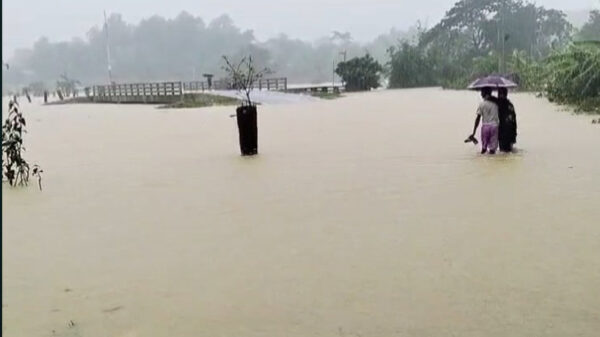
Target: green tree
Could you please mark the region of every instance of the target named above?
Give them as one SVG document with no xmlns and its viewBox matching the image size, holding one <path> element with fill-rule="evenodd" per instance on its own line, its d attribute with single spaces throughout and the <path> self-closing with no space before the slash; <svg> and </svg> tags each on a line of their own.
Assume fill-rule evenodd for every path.
<svg viewBox="0 0 600 337">
<path fill-rule="evenodd" d="M 489 47 L 490 41 L 486 40 L 486 30 L 491 14 L 498 11 L 498 0 L 461 0 L 454 5 L 446 14 L 444 18 L 435 26 L 423 35 L 421 41 L 421 45 L 427 45 L 433 43 L 442 43 L 446 41 L 451 43 L 457 40 L 465 40 L 469 49 L 483 54 Z M 460 48 L 465 48 L 462 43 Z"/>
<path fill-rule="evenodd" d="M 375 60 L 369 53 L 362 57 L 357 57 L 347 61 L 339 63 L 336 69 L 336 73 L 342 78 L 346 85 L 346 91 L 361 91 L 370 90 L 374 88 L 378 88 L 380 85 L 379 81 L 381 72 L 384 70 L 380 63 Z"/>
<path fill-rule="evenodd" d="M 600 41 L 600 10 L 595 10 L 590 13 L 590 17 L 588 22 L 582 27 L 577 36 L 578 40 L 586 41 Z"/>
<path fill-rule="evenodd" d="M 403 88 L 418 87 L 436 85 L 436 77 L 433 60 L 427 55 L 423 49 L 418 46 L 412 45 L 407 42 L 403 42 L 398 49 L 393 47 L 389 48 L 390 60 L 390 71 L 389 86 L 392 88 Z"/>
<path fill-rule="evenodd" d="M 421 44 L 429 45 L 434 44 L 441 44 L 452 49 L 468 50 L 476 56 L 486 55 L 491 51 L 501 52 L 503 47 L 508 54 L 515 50 L 526 50 L 540 57 L 548 55 L 553 47 L 567 44 L 571 36 L 573 27 L 566 19 L 566 15 L 560 11 L 536 6 L 532 4 L 526 4 L 521 0 L 461 0 L 451 9 L 441 21 L 424 35 Z M 455 46 L 456 41 L 464 41 L 459 44 Z"/>
</svg>

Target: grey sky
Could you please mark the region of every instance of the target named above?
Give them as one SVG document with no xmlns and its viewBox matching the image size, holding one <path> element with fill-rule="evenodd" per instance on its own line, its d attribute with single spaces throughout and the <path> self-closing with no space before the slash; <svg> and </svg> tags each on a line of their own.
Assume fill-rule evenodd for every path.
<svg viewBox="0 0 600 337">
<path fill-rule="evenodd" d="M 329 34 L 332 30 L 349 31 L 357 41 L 366 41 L 394 27 L 405 29 L 419 20 L 433 24 L 458 0 L 278 0 L 104 0 L 3 0 L 2 4 L 3 8 L 3 35 L 4 59 L 17 48 L 28 47 L 41 36 L 47 36 L 53 41 L 70 39 L 76 36 L 83 37 L 91 26 L 102 24 L 103 11 L 121 13 L 127 22 L 136 23 L 142 19 L 155 14 L 167 17 L 173 17 L 184 10 L 207 21 L 225 13 L 230 15 L 238 27 L 254 30 L 256 37 L 260 40 L 283 33 L 299 38 L 310 40 Z M 570 10 L 600 8 L 600 0 L 536 0 L 537 3 L 548 7 Z"/>
</svg>

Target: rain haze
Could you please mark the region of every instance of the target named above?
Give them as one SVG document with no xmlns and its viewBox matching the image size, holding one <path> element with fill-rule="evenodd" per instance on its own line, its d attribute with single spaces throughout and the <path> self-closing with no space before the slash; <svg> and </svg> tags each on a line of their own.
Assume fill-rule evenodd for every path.
<svg viewBox="0 0 600 337">
<path fill-rule="evenodd" d="M 101 26 L 103 11 L 122 14 L 125 22 L 136 23 L 145 18 L 155 15 L 166 17 L 174 17 L 182 11 L 186 11 L 207 21 L 223 14 L 229 14 L 239 28 L 253 30 L 257 39 L 262 40 L 284 33 L 292 37 L 307 40 L 312 40 L 328 35 L 334 30 L 350 32 L 357 41 L 365 42 L 395 27 L 399 29 L 405 29 L 419 21 L 431 25 L 435 24 L 456 1 L 452 0 L 423 0 L 419 1 L 399 0 L 291 0 L 280 1 L 260 0 L 251 1 L 241 0 L 218 1 L 212 0 L 199 1 L 189 0 L 156 1 L 140 0 L 91 0 L 83 1 L 61 0 L 52 1 L 36 0 L 8 0 L 2 2 L 3 10 L 3 42 L 5 58 L 18 48 L 29 47 L 41 36 L 46 36 L 52 41 L 69 40 L 73 37 L 85 37 L 85 33 L 93 26 Z M 537 0 L 538 5 L 570 11 L 574 11 L 599 7 L 597 0 Z"/>
<path fill-rule="evenodd" d="M 2 201 L 2 337 L 44 336 L 49 337 L 438 337 L 599 337 L 600 321 L 600 27 L 599 0 L 539 0 L 533 4 L 518 0 L 296 0 L 290 1 L 242 0 L 77 0 L 3 0 Z"/>
</svg>

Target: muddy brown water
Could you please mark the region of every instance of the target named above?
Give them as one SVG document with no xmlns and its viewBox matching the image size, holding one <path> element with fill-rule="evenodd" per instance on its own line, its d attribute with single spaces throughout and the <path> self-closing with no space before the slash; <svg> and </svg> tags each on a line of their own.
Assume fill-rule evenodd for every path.
<svg viewBox="0 0 600 337">
<path fill-rule="evenodd" d="M 29 125 L 27 158 L 44 166 L 43 192 L 34 186 L 17 190 L 3 185 L 3 264 L 2 335 L 9 336 L 304 336 L 366 337 L 371 336 L 598 336 L 600 322 L 600 127 L 590 124 L 590 117 L 575 116 L 529 94 L 512 95 L 520 121 L 518 154 L 480 157 L 475 146 L 462 143 L 472 126 L 477 97 L 474 93 L 422 89 L 354 94 L 335 101 L 259 107 L 259 157 L 240 158 L 232 107 L 167 111 L 136 105 L 94 105 L 44 106 L 22 103 Z"/>
</svg>

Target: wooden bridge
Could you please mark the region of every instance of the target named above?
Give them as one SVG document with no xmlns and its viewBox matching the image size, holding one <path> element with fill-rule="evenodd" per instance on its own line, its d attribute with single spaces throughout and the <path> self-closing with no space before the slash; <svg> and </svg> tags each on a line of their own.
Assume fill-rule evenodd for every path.
<svg viewBox="0 0 600 337">
<path fill-rule="evenodd" d="M 109 103 L 138 103 L 161 104 L 176 102 L 183 99 L 183 95 L 187 93 L 194 93 L 203 92 L 207 90 L 236 90 L 228 80 L 217 80 L 210 83 L 203 81 L 182 82 L 184 81 L 145 83 L 135 83 L 100 85 L 95 85 L 84 89 L 87 97 L 94 102 Z M 287 78 L 273 78 L 269 79 L 262 79 L 254 84 L 255 88 L 259 90 L 278 91 L 287 91 Z"/>
<path fill-rule="evenodd" d="M 124 84 L 96 85 L 91 87 L 85 88 L 86 95 L 94 102 L 112 103 L 171 103 L 182 99 L 184 91 L 182 82 L 161 82 L 159 83 L 138 83 Z"/>
<path fill-rule="evenodd" d="M 196 92 L 208 90 L 234 90 L 236 89 L 230 81 L 226 80 L 216 80 L 209 84 L 207 81 L 200 81 L 184 82 L 184 90 L 187 92 Z M 254 83 L 254 88 L 259 90 L 278 91 L 287 91 L 288 85 L 287 78 L 270 78 L 268 79 L 262 79 L 257 82 L 259 83 Z"/>
</svg>

